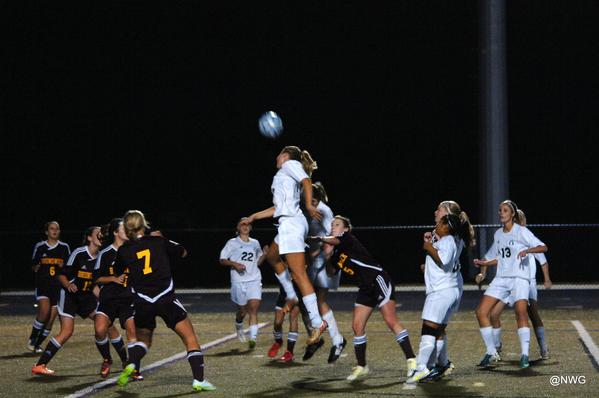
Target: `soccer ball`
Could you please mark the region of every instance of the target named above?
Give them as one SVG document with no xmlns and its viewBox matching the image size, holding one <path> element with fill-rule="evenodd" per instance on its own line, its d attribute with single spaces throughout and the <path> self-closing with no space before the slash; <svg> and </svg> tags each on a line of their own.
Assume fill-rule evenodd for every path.
<svg viewBox="0 0 599 398">
<path fill-rule="evenodd" d="M 268 111 L 261 115 L 258 125 L 261 133 L 265 137 L 273 139 L 278 137 L 282 133 L 283 129 L 283 125 L 282 120 L 277 113 L 272 111 Z"/>
</svg>

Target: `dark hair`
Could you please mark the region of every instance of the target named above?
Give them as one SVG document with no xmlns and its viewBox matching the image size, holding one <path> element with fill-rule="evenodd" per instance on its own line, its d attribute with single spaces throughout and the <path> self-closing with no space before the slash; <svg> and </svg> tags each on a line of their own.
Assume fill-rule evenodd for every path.
<svg viewBox="0 0 599 398">
<path fill-rule="evenodd" d="M 457 236 L 463 240 L 466 247 L 470 247 L 471 243 L 471 237 L 470 230 L 471 226 L 468 222 L 464 222 L 461 217 L 451 213 L 444 215 L 440 220 L 445 224 L 449 226 L 449 233 L 453 236 Z"/>
<path fill-rule="evenodd" d="M 118 231 L 119 227 L 123 222 L 123 218 L 113 218 L 105 227 L 105 231 L 103 231 L 104 240 L 106 240 L 106 243 L 114 243 L 114 233 Z"/>
<path fill-rule="evenodd" d="M 328 202 L 328 196 L 324 187 L 322 183 L 318 181 L 312 184 L 313 192 L 313 193 L 312 197 L 317 200 L 326 203 Z"/>
<path fill-rule="evenodd" d="M 89 246 L 88 237 L 92 236 L 94 230 L 99 229 L 101 230 L 101 227 L 97 226 L 91 226 L 86 229 L 83 235 L 83 240 L 82 244 L 85 246 Z"/>
<path fill-rule="evenodd" d="M 466 212 L 462 211 L 461 208 L 457 202 L 451 200 L 447 200 L 440 203 L 440 206 L 442 206 L 447 210 L 448 214 L 450 214 L 458 217 L 463 231 L 459 234 L 460 238 L 464 241 L 466 247 L 472 247 L 476 245 L 475 233 L 474 229 Z"/>
</svg>

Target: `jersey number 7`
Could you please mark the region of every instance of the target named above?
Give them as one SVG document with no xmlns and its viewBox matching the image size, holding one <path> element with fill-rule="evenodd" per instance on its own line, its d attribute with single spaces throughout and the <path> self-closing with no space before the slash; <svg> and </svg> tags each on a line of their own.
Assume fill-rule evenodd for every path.
<svg viewBox="0 0 599 398">
<path fill-rule="evenodd" d="M 143 274 L 145 275 L 151 273 L 152 273 L 152 269 L 150 265 L 150 260 L 151 254 L 149 249 L 145 249 L 136 253 L 138 259 L 140 259 L 144 258 L 144 263 Z"/>
</svg>

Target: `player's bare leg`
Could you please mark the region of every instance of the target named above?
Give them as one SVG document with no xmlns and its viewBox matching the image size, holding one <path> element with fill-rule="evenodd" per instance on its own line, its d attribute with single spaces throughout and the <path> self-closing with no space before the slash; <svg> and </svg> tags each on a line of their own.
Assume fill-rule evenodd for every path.
<svg viewBox="0 0 599 398">
<path fill-rule="evenodd" d="M 235 321 L 235 328 L 237 335 L 238 338 L 240 342 L 244 342 L 246 341 L 245 334 L 243 330 L 244 323 L 244 319 L 247 312 L 246 307 L 246 305 L 237 305 L 237 309 Z"/>
<path fill-rule="evenodd" d="M 52 308 L 49 298 L 41 298 L 37 300 L 37 313 L 33 323 L 31 333 L 28 341 L 27 348 L 30 351 L 40 353 L 41 349 L 39 347 L 45 338 L 50 332 L 52 324 L 50 321 L 55 319 L 51 318 Z"/>
<path fill-rule="evenodd" d="M 354 349 L 357 362 L 357 366 L 352 369 L 352 373 L 346 379 L 350 381 L 354 381 L 367 375 L 369 371 L 366 361 L 366 352 L 367 338 L 365 332 L 365 326 L 373 311 L 373 308 L 357 304 L 356 304 L 353 311 L 352 327 L 354 334 Z"/>
<path fill-rule="evenodd" d="M 60 348 L 65 344 L 72 335 L 74 330 L 74 319 L 67 316 L 62 316 L 60 319 L 61 328 L 59 334 L 50 340 L 36 364 L 32 369 L 32 374 L 45 375 L 50 375 L 54 373 L 51 369 L 47 369 L 47 365 Z"/>
<path fill-rule="evenodd" d="M 408 332 L 402 323 L 398 320 L 396 312 L 396 303 L 394 300 L 390 300 L 379 308 L 385 322 L 394 335 L 395 336 L 395 340 L 399 345 L 405 355 L 407 363 L 407 375 L 411 377 L 416 367 L 416 360 L 410 341 Z"/>
<path fill-rule="evenodd" d="M 251 349 L 255 348 L 258 332 L 258 320 L 257 315 L 260 304 L 260 300 L 254 299 L 249 299 L 246 305 L 246 309 L 249 316 L 250 332 L 250 336 L 249 345 Z"/>
<path fill-rule="evenodd" d="M 494 297 L 483 295 L 479 304 L 476 310 L 476 316 L 479 324 L 481 336 L 486 347 L 486 354 L 479 364 L 479 366 L 486 367 L 490 366 L 492 362 L 497 362 L 499 359 L 495 346 L 495 342 L 493 337 L 492 326 L 490 318 L 490 314 L 494 306 L 499 300 Z"/>
<path fill-rule="evenodd" d="M 188 317 L 177 323 L 174 330 L 178 334 L 185 346 L 187 351 L 187 358 L 192 370 L 194 380 L 193 381 L 192 386 L 194 390 L 215 390 L 215 387 L 211 383 L 204 379 L 204 357 L 192 324 Z"/>
<path fill-rule="evenodd" d="M 132 379 L 142 379 L 139 376 L 139 372 L 141 368 L 141 360 L 147 353 L 152 343 L 153 333 L 153 329 L 141 328 L 136 327 L 135 330 L 136 341 L 129 341 L 128 347 L 128 363 L 118 378 L 116 383 L 120 386 L 124 386 Z"/>
<path fill-rule="evenodd" d="M 269 247 L 267 255 L 267 260 L 269 263 L 286 294 L 286 303 L 282 310 L 285 313 L 289 312 L 294 305 L 298 302 L 298 298 L 293 287 L 290 274 L 287 270 L 287 266 L 280 257 L 278 244 L 273 241 Z"/>
<path fill-rule="evenodd" d="M 545 340 L 544 325 L 539 313 L 538 308 L 538 304 L 537 300 L 529 300 L 528 313 L 530 319 L 534 329 L 536 338 L 539 346 L 540 351 L 541 359 L 549 359 L 549 354 L 547 345 Z"/>
<path fill-rule="evenodd" d="M 319 288 L 315 288 L 316 291 L 318 307 L 323 319 L 327 324 L 332 343 L 328 359 L 328 363 L 334 363 L 340 356 L 345 347 L 347 342 L 339 331 L 333 311 L 326 301 L 329 289 L 327 288 L 317 287 Z"/>
<path fill-rule="evenodd" d="M 112 364 L 112 358 L 110 353 L 110 349 L 108 335 L 108 330 L 111 324 L 110 319 L 106 315 L 99 313 L 94 318 L 95 340 L 97 349 L 100 353 L 102 360 L 100 375 L 102 378 L 106 378 L 110 372 L 110 368 Z M 123 364 L 124 367 L 127 364 Z"/>
<path fill-rule="evenodd" d="M 283 343 L 282 337 L 283 333 L 283 329 L 282 326 L 284 321 L 285 315 L 282 309 L 281 310 L 278 306 L 275 310 L 275 315 L 273 325 L 273 336 L 275 341 L 268 351 L 268 358 L 275 358 L 277 355 Z"/>
</svg>

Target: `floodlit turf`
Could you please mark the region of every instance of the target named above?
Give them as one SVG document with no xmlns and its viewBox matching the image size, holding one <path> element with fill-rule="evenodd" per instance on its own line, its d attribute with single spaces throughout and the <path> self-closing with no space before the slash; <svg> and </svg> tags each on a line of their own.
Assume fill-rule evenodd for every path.
<svg viewBox="0 0 599 398">
<path fill-rule="evenodd" d="M 352 385 L 344 380 L 355 364 L 352 343 L 350 312 L 336 312 L 340 328 L 348 340 L 347 351 L 335 365 L 326 364 L 330 344 L 328 336 L 324 347 L 309 361 L 301 362 L 306 334 L 301 332 L 294 363 L 284 364 L 269 360 L 266 353 L 272 342 L 270 325 L 261 330 L 257 348 L 250 352 L 246 345 L 235 340 L 206 351 L 206 377 L 217 387 L 217 391 L 199 393 L 210 397 L 307 397 L 327 395 L 345 396 L 502 397 L 599 397 L 599 375 L 570 320 L 579 319 L 594 340 L 599 344 L 599 310 L 546 310 L 542 312 L 545 321 L 552 359 L 538 362 L 538 349 L 535 339 L 531 337 L 531 369 L 518 369 L 519 349 L 513 313 L 504 313 L 504 360 L 494 370 L 480 370 L 475 366 L 485 353 L 473 312 L 460 312 L 448 329 L 450 358 L 456 365 L 455 375 L 450 379 L 431 384 L 419 385 L 414 389 L 405 390 L 405 359 L 379 314 L 374 314 L 367 328 L 368 344 L 367 358 L 371 372 L 364 381 Z M 101 361 L 94 344 L 92 322 L 77 320 L 75 334 L 49 365 L 57 374 L 52 377 L 31 377 L 30 370 L 38 357 L 24 352 L 32 317 L 26 316 L 0 317 L 0 370 L 0 397 L 44 397 L 65 396 L 102 381 L 98 375 Z M 98 397 L 170 397 L 194 394 L 191 388 L 191 373 L 188 362 L 184 359 L 145 374 L 144 382 L 131 383 L 124 388 L 111 386 L 94 393 Z M 192 314 L 192 320 L 203 344 L 233 332 L 233 314 Z M 144 360 L 144 366 L 182 351 L 183 347 L 177 336 L 161 324 L 156 331 L 154 345 Z M 418 349 L 420 330 L 420 313 L 399 311 L 399 315 L 409 330 L 414 350 Z M 554 376 L 585 376 L 586 384 L 551 386 L 549 377 Z M 271 320 L 271 313 L 260 313 L 261 321 Z M 114 353 L 115 361 L 112 378 L 120 368 Z"/>
</svg>

